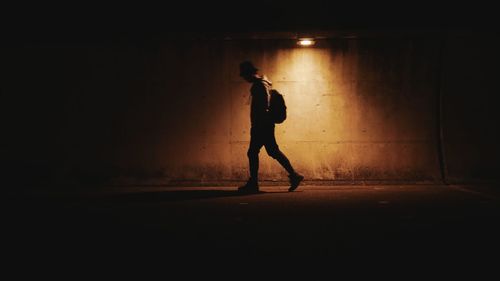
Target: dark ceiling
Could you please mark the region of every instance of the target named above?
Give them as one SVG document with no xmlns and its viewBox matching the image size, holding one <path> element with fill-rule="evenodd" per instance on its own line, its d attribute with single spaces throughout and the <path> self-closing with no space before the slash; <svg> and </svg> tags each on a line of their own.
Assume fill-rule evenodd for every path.
<svg viewBox="0 0 500 281">
<path fill-rule="evenodd" d="M 3 9 L 4 14 L 1 18 L 3 39 L 4 44 L 13 44 L 25 42 L 76 42 L 85 43 L 115 40 L 148 40 L 152 38 L 165 38 L 174 33 L 201 33 L 289 31 L 293 32 L 325 30 L 395 30 L 399 31 L 468 29 L 473 30 L 497 30 L 496 9 L 487 6 L 455 3 L 451 4 L 440 4 L 422 1 L 418 2 L 399 1 L 400 3 L 388 3 L 374 2 L 370 3 L 305 0 L 301 1 L 264 1 L 229 2 L 205 1 L 200 3 L 183 1 L 179 2 L 167 1 L 160 5 L 154 6 L 121 3 L 92 5 L 80 4 L 41 4 Z"/>
</svg>

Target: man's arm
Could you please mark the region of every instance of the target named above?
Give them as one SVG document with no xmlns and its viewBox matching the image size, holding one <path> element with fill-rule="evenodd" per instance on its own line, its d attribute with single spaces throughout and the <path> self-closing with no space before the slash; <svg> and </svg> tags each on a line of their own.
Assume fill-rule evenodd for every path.
<svg viewBox="0 0 500 281">
<path fill-rule="evenodd" d="M 268 117 L 268 95 L 266 87 L 261 83 L 256 83 L 254 87 L 252 89 L 252 98 L 253 100 L 252 105 L 252 109 L 254 116 L 254 121 L 259 122 L 263 122 L 267 121 Z"/>
</svg>

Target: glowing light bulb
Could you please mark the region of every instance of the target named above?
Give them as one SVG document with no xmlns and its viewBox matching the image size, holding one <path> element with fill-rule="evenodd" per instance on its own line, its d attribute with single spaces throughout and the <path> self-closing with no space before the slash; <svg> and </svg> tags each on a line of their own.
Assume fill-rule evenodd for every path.
<svg viewBox="0 0 500 281">
<path fill-rule="evenodd" d="M 300 38 L 297 43 L 298 45 L 303 46 L 311 46 L 315 44 L 315 43 L 314 39 L 310 38 Z"/>
</svg>

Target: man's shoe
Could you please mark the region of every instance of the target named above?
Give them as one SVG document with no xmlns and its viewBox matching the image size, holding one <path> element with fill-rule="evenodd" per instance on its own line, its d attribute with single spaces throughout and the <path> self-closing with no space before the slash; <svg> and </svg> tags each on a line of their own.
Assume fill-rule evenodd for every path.
<svg viewBox="0 0 500 281">
<path fill-rule="evenodd" d="M 296 190 L 299 185 L 304 178 L 305 177 L 299 174 L 294 174 L 296 175 L 290 175 L 289 177 L 291 186 L 290 187 L 288 190 L 290 192 Z"/>
<path fill-rule="evenodd" d="M 257 183 L 252 181 L 248 181 L 245 185 L 238 187 L 238 192 L 243 193 L 258 193 L 259 191 L 259 187 Z"/>
</svg>

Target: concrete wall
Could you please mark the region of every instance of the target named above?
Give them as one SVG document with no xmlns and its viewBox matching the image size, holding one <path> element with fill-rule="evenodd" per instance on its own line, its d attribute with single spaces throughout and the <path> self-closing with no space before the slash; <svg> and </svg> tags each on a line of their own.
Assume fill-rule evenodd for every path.
<svg viewBox="0 0 500 281">
<path fill-rule="evenodd" d="M 353 40 L 333 40 L 309 49 L 298 48 L 287 42 L 260 42 L 252 44 L 245 42 L 231 42 L 227 44 L 229 57 L 225 68 L 234 85 L 230 93 L 240 93 L 241 98 L 232 103 L 233 113 L 231 118 L 239 121 L 231 124 L 233 154 L 243 156 L 248 143 L 247 108 L 242 107 L 248 86 L 237 77 L 233 69 L 240 59 L 247 57 L 255 61 L 274 82 L 276 87 L 286 96 L 290 118 L 282 125 L 277 126 L 277 136 L 282 148 L 299 170 L 311 179 L 333 180 L 370 179 L 409 179 L 414 180 L 435 179 L 438 175 L 438 163 L 435 150 L 435 105 L 438 45 L 432 40 L 408 40 L 390 39 L 380 40 Z M 280 178 L 284 176 L 279 166 L 266 156 L 263 162 L 263 174 L 268 178 Z M 246 162 L 237 161 L 233 167 L 233 173 L 240 177 L 245 175 Z"/>
<path fill-rule="evenodd" d="M 7 133 L 2 142 L 2 169 L 13 178 L 29 175 L 39 180 L 68 181 L 77 180 L 166 183 L 173 180 L 211 181 L 246 180 L 248 174 L 246 153 L 249 137 L 248 84 L 238 77 L 238 63 L 249 58 L 274 82 L 274 86 L 285 96 L 288 108 L 288 120 L 275 128 L 278 142 L 295 167 L 310 180 L 393 180 L 434 181 L 440 179 L 438 144 L 439 138 L 438 97 L 441 89 L 446 93 L 444 127 L 445 150 L 450 174 L 465 175 L 483 163 L 467 164 L 456 154 L 467 142 L 456 136 L 468 128 L 455 127 L 450 118 L 455 118 L 467 103 L 457 98 L 450 98 L 449 92 L 466 91 L 457 81 L 463 73 L 456 70 L 454 63 L 463 49 L 448 46 L 445 66 L 441 64 L 441 38 L 376 37 L 320 40 L 314 48 L 297 48 L 293 40 L 208 40 L 182 40 L 142 46 L 85 46 L 3 49 L 2 77 L 2 125 Z M 285 180 L 287 174 L 262 149 L 260 178 L 271 180 Z M 491 83 L 484 86 L 489 95 L 497 88 Z M 486 169 L 494 169 L 496 163 L 492 160 L 484 163 Z M 466 160 L 477 157 L 476 150 L 470 149 Z M 490 140 L 482 140 L 479 144 L 491 145 Z M 467 68 L 472 76 L 477 71 Z"/>
<path fill-rule="evenodd" d="M 500 177 L 500 149 L 498 145 L 500 141 L 500 112 L 498 108 L 498 97 L 500 93 L 500 86 L 498 81 L 500 61 L 500 37 L 493 33 L 482 33 L 478 34 L 466 34 L 447 37 L 444 47 L 442 88 L 443 112 L 443 150 L 445 158 L 446 176 L 449 182 L 461 182 L 480 181 L 497 182 Z"/>
</svg>

